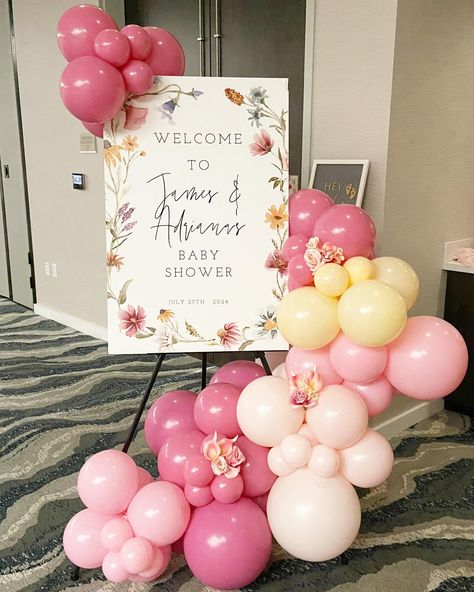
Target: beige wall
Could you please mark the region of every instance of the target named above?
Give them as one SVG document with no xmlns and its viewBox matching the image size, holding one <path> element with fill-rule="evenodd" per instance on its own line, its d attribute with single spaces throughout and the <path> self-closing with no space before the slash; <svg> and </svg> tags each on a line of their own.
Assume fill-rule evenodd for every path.
<svg viewBox="0 0 474 592">
<path fill-rule="evenodd" d="M 420 278 L 421 291 L 418 303 L 412 311 L 416 314 L 442 315 L 444 298 L 444 274 L 441 270 L 444 242 L 474 236 L 474 33 L 474 3 L 470 0 L 399 0 L 398 8 L 388 160 L 383 236 L 383 254 L 395 255 L 407 260 L 414 266 Z"/>
</svg>

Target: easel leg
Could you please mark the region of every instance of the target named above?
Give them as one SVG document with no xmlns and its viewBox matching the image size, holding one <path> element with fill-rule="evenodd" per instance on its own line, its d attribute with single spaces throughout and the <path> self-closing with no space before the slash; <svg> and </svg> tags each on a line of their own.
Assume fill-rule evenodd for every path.
<svg viewBox="0 0 474 592">
<path fill-rule="evenodd" d="M 202 355 L 202 362 L 201 383 L 201 390 L 205 388 L 207 383 L 207 353 L 204 352 Z"/>
<path fill-rule="evenodd" d="M 272 372 L 269 365 L 264 352 L 257 352 L 256 355 L 260 360 L 264 369 L 265 369 L 267 375 L 272 375 Z"/>
</svg>

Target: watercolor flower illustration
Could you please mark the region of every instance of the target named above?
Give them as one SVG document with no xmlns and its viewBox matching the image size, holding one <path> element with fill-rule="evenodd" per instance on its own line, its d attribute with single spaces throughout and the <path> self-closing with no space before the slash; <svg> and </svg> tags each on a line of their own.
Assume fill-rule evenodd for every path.
<svg viewBox="0 0 474 592">
<path fill-rule="evenodd" d="M 136 308 L 129 304 L 126 309 L 119 310 L 118 315 L 120 319 L 120 329 L 125 331 L 128 337 L 133 337 L 140 332 L 146 327 L 146 317 L 145 310 L 139 304 Z"/>
<path fill-rule="evenodd" d="M 288 216 L 286 207 L 283 203 L 279 206 L 272 205 L 267 211 L 265 217 L 265 221 L 270 224 L 272 230 L 283 228 L 288 220 Z"/>
<path fill-rule="evenodd" d="M 237 324 L 233 322 L 224 324 L 223 328 L 219 329 L 217 332 L 217 336 L 219 337 L 221 345 L 222 345 L 227 349 L 239 342 L 240 336 L 240 332 Z"/>
<path fill-rule="evenodd" d="M 332 262 L 340 265 L 344 262 L 345 258 L 343 253 L 343 249 L 329 242 L 322 243 L 318 237 L 312 237 L 306 245 L 306 250 L 304 256 L 305 261 L 312 273 L 313 273 L 324 264 Z"/>
<path fill-rule="evenodd" d="M 266 130 L 262 129 L 260 132 L 254 135 L 254 142 L 249 145 L 250 151 L 254 156 L 264 156 L 271 152 L 274 145 L 274 140 L 270 136 Z"/>
<path fill-rule="evenodd" d="M 120 270 L 124 263 L 124 257 L 119 256 L 115 254 L 108 252 L 106 258 L 106 265 L 109 267 L 115 267 L 118 271 Z"/>
<path fill-rule="evenodd" d="M 163 322 L 171 319 L 175 316 L 173 311 L 169 309 L 160 309 L 157 319 Z"/>
<path fill-rule="evenodd" d="M 277 269 L 281 275 L 286 275 L 288 267 L 288 262 L 285 258 L 281 249 L 276 249 L 269 254 L 265 262 L 265 267 L 268 269 Z"/>
<path fill-rule="evenodd" d="M 235 478 L 239 475 L 241 466 L 246 459 L 239 447 L 234 443 L 238 440 L 238 436 L 232 439 L 228 438 L 217 439 L 217 433 L 215 432 L 213 438 L 205 440 L 202 447 L 202 453 L 206 459 L 210 462 L 213 473 L 217 476 L 223 475 L 229 479 Z"/>
<path fill-rule="evenodd" d="M 146 122 L 148 114 L 148 108 L 133 106 L 129 104 L 125 106 L 125 114 L 124 129 L 135 131 L 141 128 Z"/>
<path fill-rule="evenodd" d="M 259 329 L 259 335 L 264 336 L 270 334 L 272 338 L 276 336 L 278 329 L 276 314 L 276 310 L 272 307 L 268 307 L 265 313 L 259 315 L 259 321 L 257 322 L 257 326 Z"/>
<path fill-rule="evenodd" d="M 317 404 L 319 396 L 319 391 L 323 388 L 323 383 L 319 374 L 313 370 L 306 373 L 292 375 L 289 379 L 290 387 L 290 405 L 296 408 L 300 407 L 311 408 Z"/>
</svg>

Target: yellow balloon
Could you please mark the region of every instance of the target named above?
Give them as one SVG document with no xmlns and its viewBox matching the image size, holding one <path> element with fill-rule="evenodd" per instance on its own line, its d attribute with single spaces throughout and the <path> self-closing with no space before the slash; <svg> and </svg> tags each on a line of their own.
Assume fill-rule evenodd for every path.
<svg viewBox="0 0 474 592">
<path fill-rule="evenodd" d="M 406 300 L 407 311 L 414 305 L 417 299 L 419 291 L 419 280 L 417 275 L 413 268 L 405 261 L 394 257 L 380 257 L 374 259 L 372 262 L 375 268 L 375 279 L 379 280 L 389 285 L 393 288 Z"/>
<path fill-rule="evenodd" d="M 367 257 L 357 256 L 349 259 L 345 262 L 343 266 L 349 276 L 349 285 L 353 285 L 363 281 L 375 278 L 375 269 L 372 263 Z"/>
<path fill-rule="evenodd" d="M 401 332 L 406 324 L 407 316 L 405 301 L 399 293 L 386 283 L 376 280 L 367 280 L 350 287 L 340 298 L 338 306 L 338 318 L 342 331 L 351 339 L 360 344 L 373 347 L 386 345 L 395 339 Z"/>
<path fill-rule="evenodd" d="M 315 287 L 302 287 L 287 293 L 280 303 L 277 312 L 277 318 L 278 326 L 283 336 L 291 344 L 306 349 L 317 349 L 331 342 L 339 332 L 339 324 L 337 318 L 337 300 L 323 295 Z"/>
<path fill-rule="evenodd" d="M 330 297 L 338 297 L 349 287 L 349 276 L 345 269 L 339 265 L 334 263 L 328 263 L 319 267 L 314 274 L 314 283 L 316 288 L 324 295 Z"/>
</svg>

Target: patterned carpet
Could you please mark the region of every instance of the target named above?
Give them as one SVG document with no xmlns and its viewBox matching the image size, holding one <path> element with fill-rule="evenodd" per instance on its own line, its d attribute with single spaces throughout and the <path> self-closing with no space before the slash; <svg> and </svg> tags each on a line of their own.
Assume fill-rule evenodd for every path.
<svg viewBox="0 0 474 592">
<path fill-rule="evenodd" d="M 82 507 L 75 490 L 76 473 L 86 458 L 93 452 L 118 445 L 123 439 L 154 363 L 153 356 L 108 356 L 104 343 L 40 317 L 21 307 L 0 298 L 0 592 L 78 591 L 83 592 L 135 592 L 153 590 L 164 592 L 202 592 L 210 590 L 193 578 L 181 557 L 174 557 L 170 568 L 161 581 L 153 586 L 134 584 L 117 585 L 105 582 L 98 571 L 83 571 L 79 582 L 70 581 L 71 568 L 62 551 L 62 531 L 68 519 Z M 474 590 L 474 463 L 473 430 L 468 418 L 451 412 L 444 412 L 419 424 L 393 440 L 396 458 L 394 471 L 386 483 L 375 489 L 360 492 L 364 512 L 359 536 L 353 545 L 342 557 L 332 561 L 314 564 L 292 559 L 275 545 L 271 566 L 246 591 L 277 592 L 304 590 L 315 592 L 377 592 L 399 590 L 405 592 L 456 592 Z M 197 389 L 200 379 L 200 363 L 182 355 L 165 361 L 156 389 L 159 393 L 174 388 Z M 130 450 L 136 461 L 156 474 L 153 458 L 146 450 L 142 430 Z"/>
</svg>

